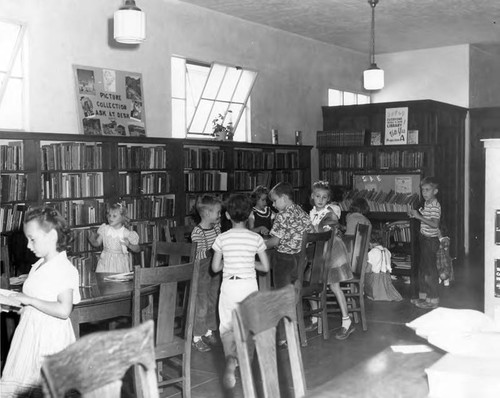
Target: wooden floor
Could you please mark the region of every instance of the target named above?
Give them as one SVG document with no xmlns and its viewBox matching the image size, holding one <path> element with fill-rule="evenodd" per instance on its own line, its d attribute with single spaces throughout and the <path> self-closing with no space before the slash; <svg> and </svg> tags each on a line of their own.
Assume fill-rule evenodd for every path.
<svg viewBox="0 0 500 398">
<path fill-rule="evenodd" d="M 404 297 L 403 302 L 374 302 L 367 300 L 368 331 L 363 332 L 360 325 L 347 341 L 338 341 L 332 336 L 329 340 L 325 341 L 313 332 L 308 333 L 309 345 L 302 349 L 307 388 L 312 389 L 333 379 L 342 382 L 342 374 L 382 352 L 388 347 L 401 341 L 426 343 L 404 324 L 427 312 L 417 308 L 409 303 L 409 286 L 398 280 L 394 284 Z M 483 310 L 483 263 L 479 257 L 475 255 L 474 260 L 467 260 L 462 264 L 455 264 L 456 281 L 449 287 L 440 287 L 441 307 Z M 206 353 L 193 352 L 192 385 L 192 398 L 243 397 L 240 380 L 238 380 L 236 387 L 231 393 L 224 391 L 221 384 L 221 378 L 223 367 L 223 356 L 221 347 Z M 427 377 L 422 373 L 415 376 L 413 385 L 405 391 L 395 390 L 388 386 L 383 398 L 400 397 L 416 398 L 427 396 Z M 332 392 L 331 397 L 372 397 L 365 388 L 354 388 L 350 391 L 343 390 L 345 394 Z M 340 318 L 332 317 L 329 324 L 332 330 L 340 326 Z M 163 393 L 164 398 L 180 396 L 181 395 L 171 390 Z M 289 380 L 280 380 L 286 392 L 291 392 Z M 359 374 L 359 382 L 370 379 Z M 396 373 L 396 369 L 387 369 L 388 373 L 392 372 Z M 350 377 L 351 373 L 346 373 L 345 378 Z M 376 366 L 385 366 L 379 362 Z"/>
</svg>

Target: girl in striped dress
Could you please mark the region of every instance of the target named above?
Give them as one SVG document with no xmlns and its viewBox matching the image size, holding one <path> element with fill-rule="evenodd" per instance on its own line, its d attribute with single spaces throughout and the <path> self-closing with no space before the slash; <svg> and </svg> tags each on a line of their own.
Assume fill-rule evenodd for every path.
<svg viewBox="0 0 500 398">
<path fill-rule="evenodd" d="M 69 317 L 74 304 L 77 304 L 80 300 L 78 271 L 67 258 L 65 250 L 67 245 L 70 231 L 63 217 L 52 207 L 39 207 L 28 212 L 25 217 L 24 232 L 28 240 L 28 247 L 40 260 L 33 265 L 28 277 L 24 283 L 22 292 L 13 296 L 23 304 L 20 321 L 15 332 L 0 382 L 1 397 L 34 396 L 41 395 L 41 382 L 40 369 L 44 357 L 59 352 L 75 341 L 75 336 Z"/>
</svg>

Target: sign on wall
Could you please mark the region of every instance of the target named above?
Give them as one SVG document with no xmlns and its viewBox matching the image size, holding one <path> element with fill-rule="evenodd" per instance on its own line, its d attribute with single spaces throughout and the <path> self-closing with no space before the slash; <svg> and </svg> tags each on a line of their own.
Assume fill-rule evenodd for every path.
<svg viewBox="0 0 500 398">
<path fill-rule="evenodd" d="M 384 141 L 385 145 L 403 145 L 407 144 L 408 136 L 408 107 L 403 107 L 399 108 L 386 108 L 385 129 L 385 139 Z"/>
<path fill-rule="evenodd" d="M 128 72 L 111 69 L 73 65 L 76 82 L 77 102 L 79 121 L 79 129 L 82 134 L 93 135 L 146 136 L 145 112 L 143 96 L 142 76 L 140 73 Z"/>
</svg>

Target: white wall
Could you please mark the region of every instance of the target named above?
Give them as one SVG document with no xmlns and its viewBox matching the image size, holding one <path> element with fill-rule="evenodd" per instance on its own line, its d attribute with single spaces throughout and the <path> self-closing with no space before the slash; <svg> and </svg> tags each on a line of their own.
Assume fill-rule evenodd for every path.
<svg viewBox="0 0 500 398">
<path fill-rule="evenodd" d="M 385 71 L 385 85 L 384 89 L 372 95 L 372 102 L 383 102 L 428 99 L 439 101 L 465 107 L 469 107 L 469 45 L 454 46 L 377 55 L 377 65 Z"/>
</svg>

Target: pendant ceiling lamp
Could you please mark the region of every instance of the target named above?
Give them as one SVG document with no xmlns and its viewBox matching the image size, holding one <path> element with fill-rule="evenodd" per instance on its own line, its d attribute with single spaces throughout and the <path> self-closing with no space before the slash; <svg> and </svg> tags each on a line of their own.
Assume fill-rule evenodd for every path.
<svg viewBox="0 0 500 398">
<path fill-rule="evenodd" d="M 384 86 L 384 71 L 378 68 L 375 61 L 375 8 L 379 0 L 368 0 L 369 5 L 370 4 L 372 12 L 371 23 L 371 38 L 370 61 L 370 67 L 366 70 L 363 73 L 364 88 L 367 90 L 381 90 Z"/>
<path fill-rule="evenodd" d="M 141 9 L 137 7 L 134 0 L 125 0 L 124 6 L 114 13 L 114 39 L 118 42 L 128 44 L 140 44 L 145 40 L 146 34 L 146 22 L 145 13 Z"/>
</svg>

